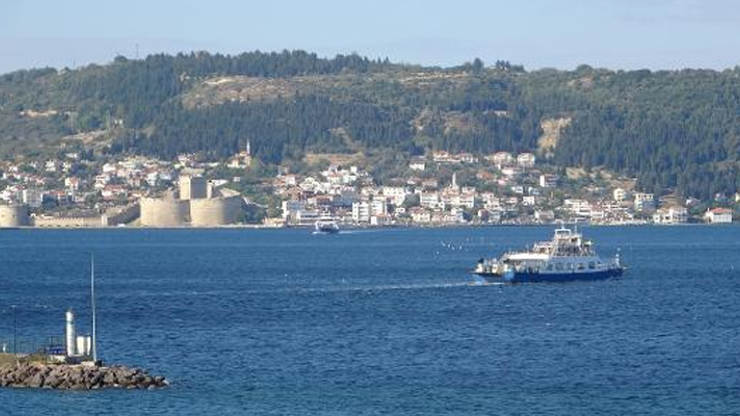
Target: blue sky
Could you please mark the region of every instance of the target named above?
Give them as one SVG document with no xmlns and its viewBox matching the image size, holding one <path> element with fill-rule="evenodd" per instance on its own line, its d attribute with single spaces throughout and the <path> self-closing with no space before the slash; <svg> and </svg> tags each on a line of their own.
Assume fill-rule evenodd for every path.
<svg viewBox="0 0 740 416">
<path fill-rule="evenodd" d="M 372 57 L 388 57 L 394 61 L 446 66 L 458 64 L 478 56 L 487 64 L 502 59 L 533 69 L 548 67 L 571 69 L 582 63 L 615 69 L 731 68 L 740 63 L 740 0 L 447 0 L 343 0 L 281 0 L 245 1 L 137 0 L 115 1 L 100 0 L 30 1 L 0 0 L 0 73 L 22 68 L 49 66 L 59 67 L 109 62 L 118 54 L 134 57 L 137 43 L 141 57 L 149 53 L 203 50 L 232 54 L 252 50 L 304 49 L 325 56 L 355 52 Z"/>
</svg>

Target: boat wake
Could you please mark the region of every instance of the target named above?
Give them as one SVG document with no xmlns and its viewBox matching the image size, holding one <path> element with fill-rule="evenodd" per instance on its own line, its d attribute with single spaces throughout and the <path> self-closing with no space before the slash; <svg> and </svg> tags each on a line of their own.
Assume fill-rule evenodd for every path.
<svg viewBox="0 0 740 416">
<path fill-rule="evenodd" d="M 370 229 L 357 229 L 341 230 L 340 234 L 364 234 L 375 233 L 388 232 L 392 230 L 396 230 L 398 229 L 390 228 L 372 228 Z"/>
<path fill-rule="evenodd" d="M 418 290 L 461 287 L 469 286 L 470 282 L 464 282 L 430 283 L 408 284 L 369 285 L 343 286 L 305 288 L 287 288 L 279 292 L 311 293 L 320 292 L 324 293 L 337 292 L 380 292 L 387 291 L 410 290 Z"/>
<path fill-rule="evenodd" d="M 403 291 L 455 288 L 474 286 L 490 286 L 497 285 L 497 283 L 485 283 L 466 281 L 458 282 L 429 283 L 407 284 L 367 285 L 349 285 L 317 287 L 293 287 L 269 288 L 250 290 L 244 290 L 239 293 L 255 295 L 262 294 L 291 293 L 296 294 L 358 292 L 365 292 L 370 293 L 374 292 Z M 223 295 L 225 291 L 174 291 L 163 293 L 156 293 L 157 297 L 165 297 L 218 296 Z M 136 296 L 149 297 L 155 296 L 149 292 L 142 292 Z M 119 297 L 113 293 L 110 297 Z"/>
</svg>

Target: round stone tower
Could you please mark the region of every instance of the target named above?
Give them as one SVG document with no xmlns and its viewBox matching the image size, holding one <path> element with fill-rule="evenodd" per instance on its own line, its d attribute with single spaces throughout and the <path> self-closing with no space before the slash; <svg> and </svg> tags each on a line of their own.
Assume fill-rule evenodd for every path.
<svg viewBox="0 0 740 416">
<path fill-rule="evenodd" d="M 20 204 L 18 205 L 0 205 L 0 228 L 12 228 L 25 226 L 29 226 L 29 211 L 27 205 Z"/>
</svg>

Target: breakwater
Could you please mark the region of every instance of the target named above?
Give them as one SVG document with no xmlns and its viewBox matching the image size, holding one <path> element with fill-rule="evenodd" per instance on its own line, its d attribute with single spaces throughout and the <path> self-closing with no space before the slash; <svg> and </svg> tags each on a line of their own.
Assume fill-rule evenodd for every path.
<svg viewBox="0 0 740 416">
<path fill-rule="evenodd" d="M 136 389 L 154 389 L 168 386 L 169 382 L 162 376 L 152 376 L 142 369 L 119 366 L 91 366 L 63 364 L 22 363 L 0 365 L 0 387 L 31 388 L 39 388 L 69 390 L 95 390 L 107 388 Z"/>
</svg>

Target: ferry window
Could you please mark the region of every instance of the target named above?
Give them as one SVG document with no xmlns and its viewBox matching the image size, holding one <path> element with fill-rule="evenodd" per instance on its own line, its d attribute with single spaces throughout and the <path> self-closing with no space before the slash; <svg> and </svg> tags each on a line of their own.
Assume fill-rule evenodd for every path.
<svg viewBox="0 0 740 416">
<path fill-rule="evenodd" d="M 585 264 L 583 263 L 579 263 L 578 266 L 578 270 L 582 270 L 585 269 Z"/>
<path fill-rule="evenodd" d="M 559 264 L 556 264 L 556 270 L 560 271 L 563 270 L 563 265 L 561 263 L 557 263 Z"/>
<path fill-rule="evenodd" d="M 552 264 L 548 264 L 547 266 L 547 270 L 550 271 L 554 270 L 553 269 L 553 265 Z"/>
<path fill-rule="evenodd" d="M 590 262 L 589 265 L 589 269 L 595 269 L 595 264 L 594 262 Z"/>
</svg>

